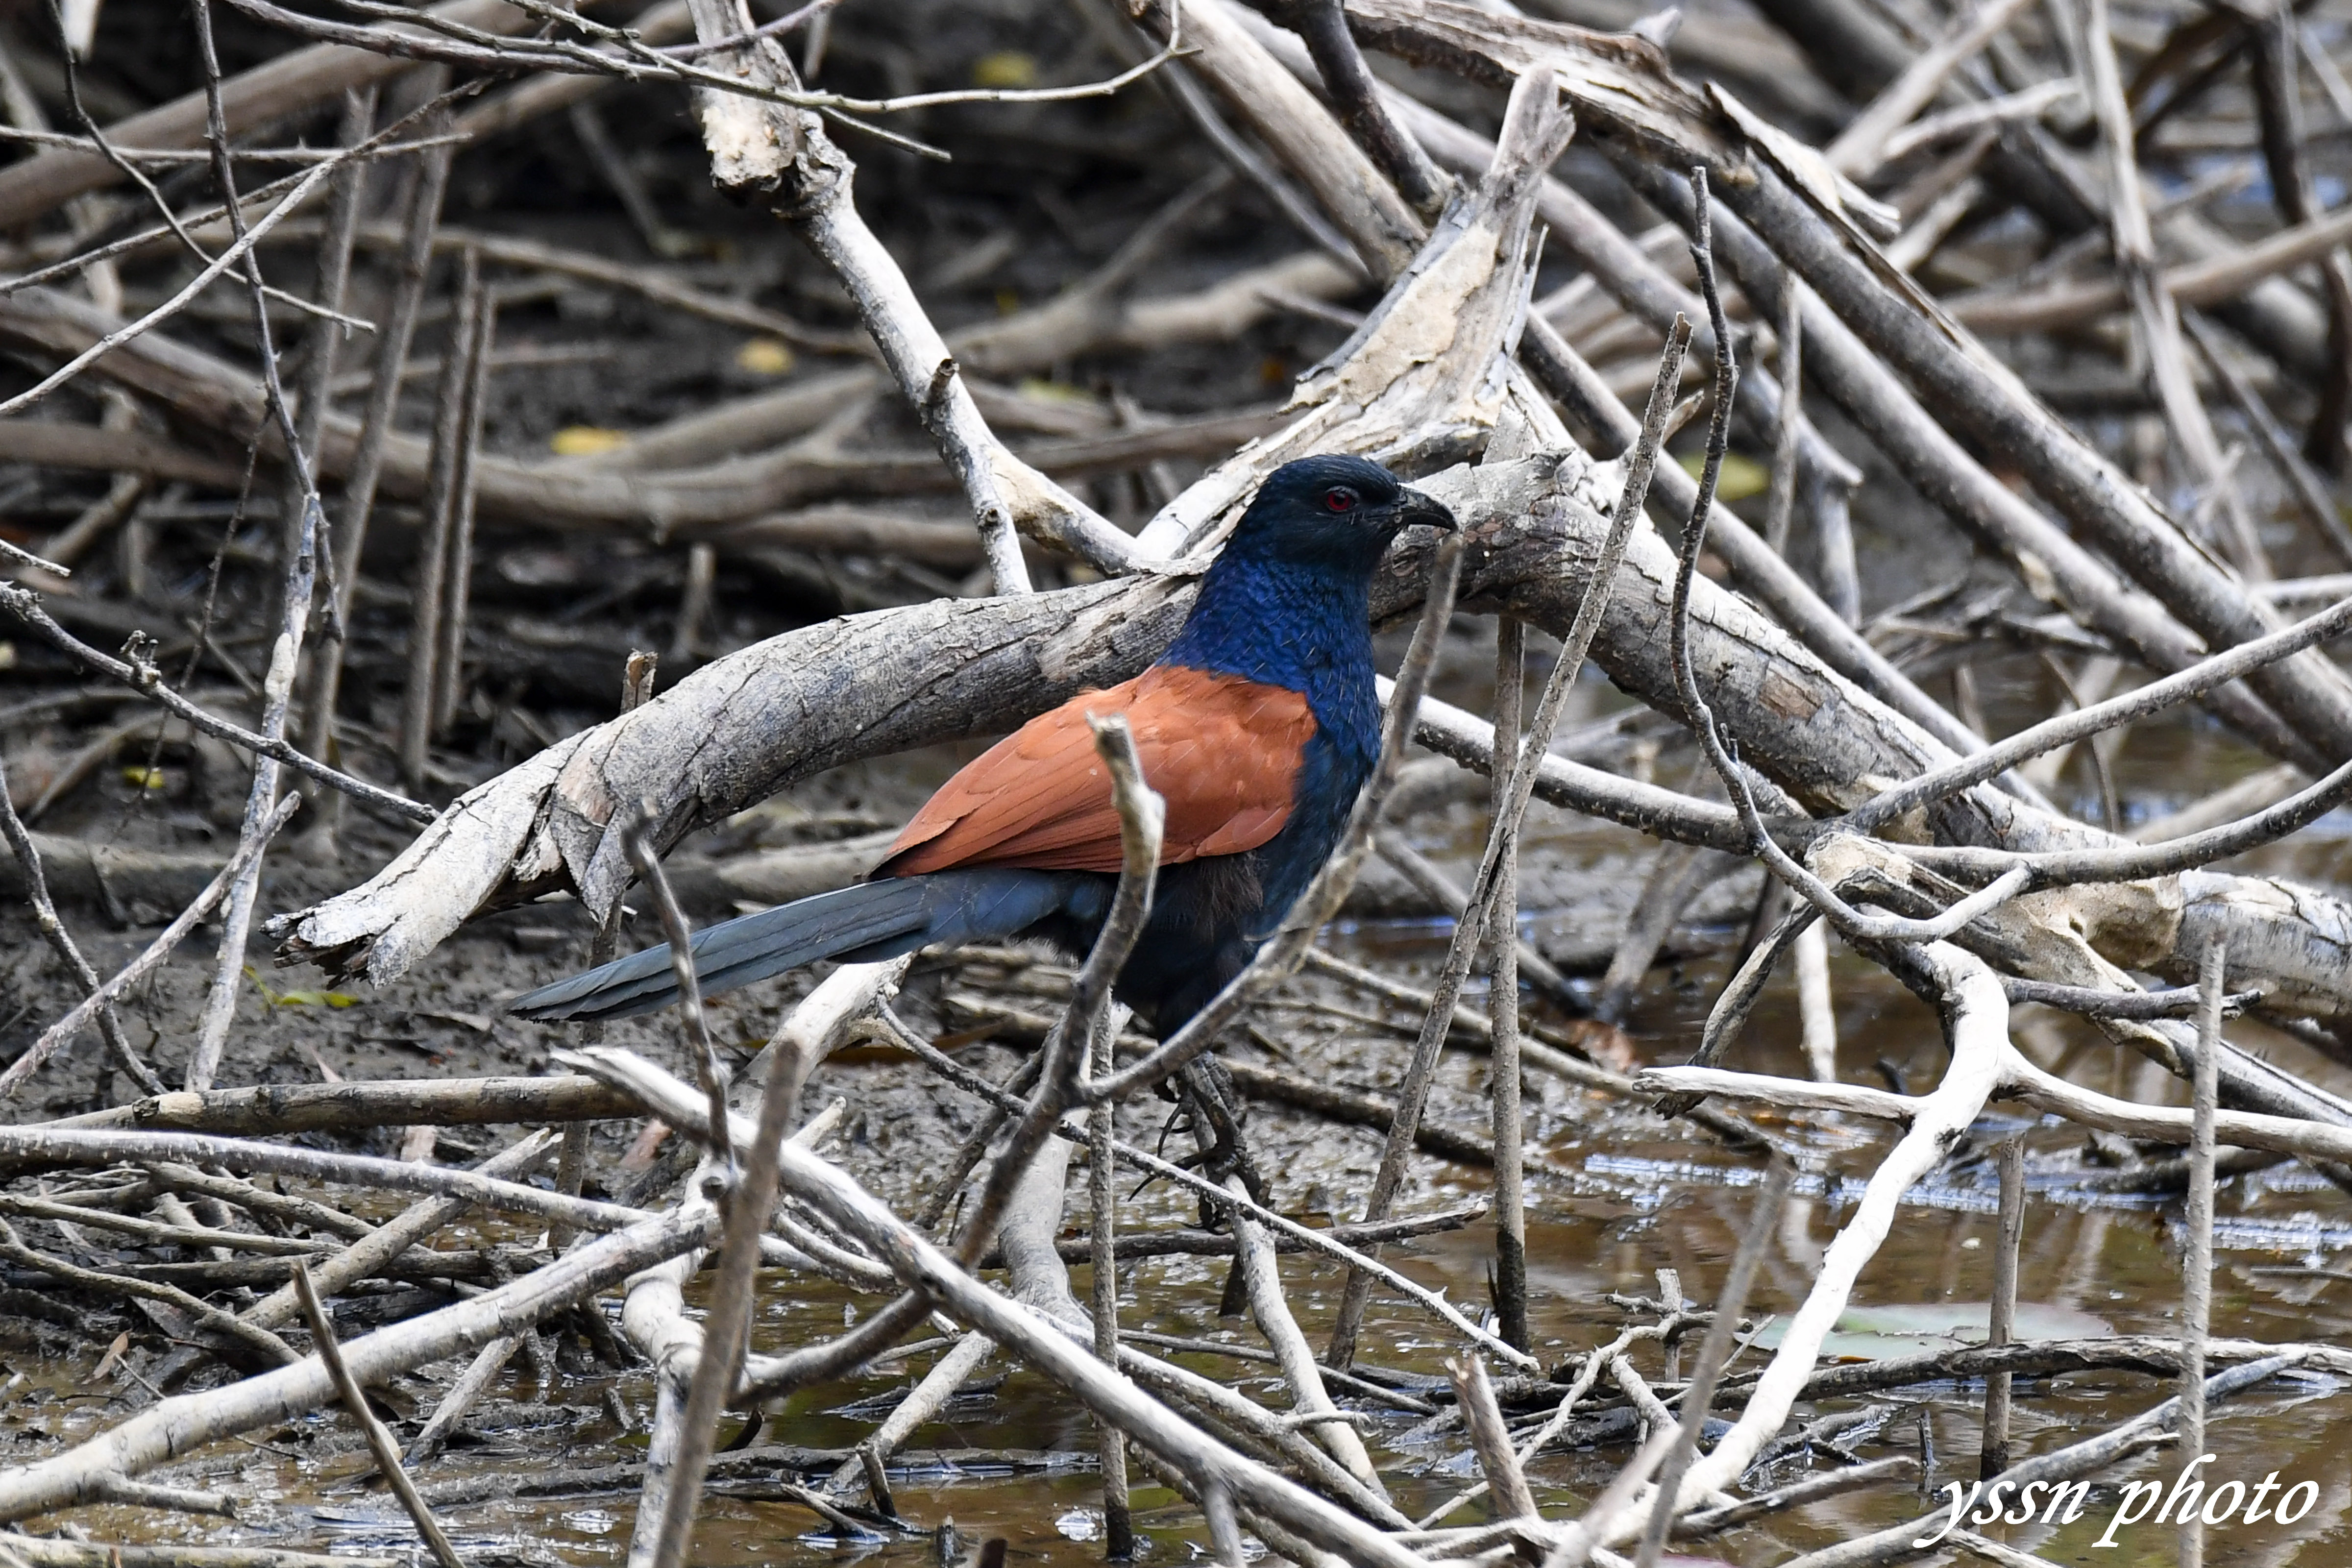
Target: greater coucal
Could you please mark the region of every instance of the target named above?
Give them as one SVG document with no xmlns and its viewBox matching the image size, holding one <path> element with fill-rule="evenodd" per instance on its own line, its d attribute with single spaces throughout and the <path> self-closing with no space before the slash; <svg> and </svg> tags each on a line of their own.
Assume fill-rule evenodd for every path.
<svg viewBox="0 0 2352 1568">
<path fill-rule="evenodd" d="M 712 926 L 690 941 L 703 992 L 721 992 L 822 959 L 873 963 L 932 944 L 1043 936 L 1075 954 L 1086 951 L 1107 916 L 1121 860 L 1119 820 L 1086 715 L 1126 715 L 1147 783 L 1166 799 L 1166 828 L 1153 911 L 1116 991 L 1164 1036 L 1181 1025 L 1244 968 L 1328 857 L 1378 757 L 1381 721 L 1368 623 L 1370 577 L 1393 536 L 1411 525 L 1455 526 L 1445 507 L 1363 458 L 1323 455 L 1286 463 L 1266 479 L 1207 574 L 1182 630 L 1160 659 L 1131 681 L 1079 695 L 1031 721 L 957 773 L 912 818 L 867 881 Z M 678 994 L 667 945 L 527 994 L 511 1005 L 517 1015 L 546 1020 L 626 1017 L 668 1005 Z"/>
</svg>

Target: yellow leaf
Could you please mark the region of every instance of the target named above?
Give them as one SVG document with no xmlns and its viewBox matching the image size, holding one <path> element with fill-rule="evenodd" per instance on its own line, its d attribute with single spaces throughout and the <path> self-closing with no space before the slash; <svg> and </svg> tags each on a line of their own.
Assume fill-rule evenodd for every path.
<svg viewBox="0 0 2352 1568">
<path fill-rule="evenodd" d="M 1769 470 L 1766 466 L 1737 453 L 1727 453 L 1722 462 L 1717 483 L 1717 497 L 1724 501 L 1736 501 L 1761 493 L 1769 487 Z M 1701 455 L 1689 454 L 1676 459 L 1685 469 L 1696 479 L 1702 471 L 1704 464 Z"/>
<path fill-rule="evenodd" d="M 346 1008 L 359 1005 L 361 998 L 353 994 L 331 991 L 300 990 L 280 994 L 275 999 L 276 1005 L 322 1005 L 336 1009 Z"/>
<path fill-rule="evenodd" d="M 1092 406 L 1094 400 L 1088 394 L 1077 386 L 1034 376 L 1022 379 L 1017 384 L 1017 389 L 1024 396 L 1038 400 L 1079 405 Z"/>
<path fill-rule="evenodd" d="M 735 357 L 738 367 L 749 373 L 763 375 L 781 375 L 789 372 L 794 364 L 793 355 L 786 344 L 773 338 L 754 338 L 742 344 Z"/>
<path fill-rule="evenodd" d="M 596 455 L 612 451 L 627 445 L 628 437 L 624 432 L 594 426 L 572 426 L 558 431 L 551 440 L 551 447 L 555 454 L 567 457 Z"/>
<path fill-rule="evenodd" d="M 124 782 L 135 787 L 150 790 L 160 790 L 165 787 L 166 780 L 163 770 L 141 766 L 129 766 L 121 769 L 121 776 Z"/>
<path fill-rule="evenodd" d="M 1020 89 L 1034 87 L 1039 75 L 1034 57 L 1024 52 L 1008 50 L 991 53 L 974 62 L 971 76 L 975 87 L 995 89 Z"/>
<path fill-rule="evenodd" d="M 16 647 L 12 641 L 0 640 L 0 671 L 15 669 L 17 660 Z"/>
<path fill-rule="evenodd" d="M 247 964 L 244 966 L 244 975 L 254 985 L 268 1005 L 274 1007 L 282 999 L 267 984 L 253 965 Z"/>
</svg>

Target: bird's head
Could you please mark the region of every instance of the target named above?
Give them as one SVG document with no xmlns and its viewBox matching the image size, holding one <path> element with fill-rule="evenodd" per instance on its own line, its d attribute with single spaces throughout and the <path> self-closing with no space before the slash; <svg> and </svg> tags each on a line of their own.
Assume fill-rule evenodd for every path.
<svg viewBox="0 0 2352 1568">
<path fill-rule="evenodd" d="M 1246 510 L 1226 547 L 1226 553 L 1370 573 L 1394 537 L 1406 527 L 1426 525 L 1451 531 L 1457 526 L 1450 511 L 1434 499 L 1402 483 L 1386 468 L 1367 459 L 1345 455 L 1319 455 L 1286 463 L 1267 479 Z"/>
</svg>

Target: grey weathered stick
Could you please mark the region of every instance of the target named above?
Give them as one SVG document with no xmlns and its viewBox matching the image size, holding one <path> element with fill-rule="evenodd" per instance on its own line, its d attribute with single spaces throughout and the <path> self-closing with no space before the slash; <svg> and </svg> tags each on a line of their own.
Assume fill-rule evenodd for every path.
<svg viewBox="0 0 2352 1568">
<path fill-rule="evenodd" d="M 1923 317 L 1910 301 L 1897 298 L 1859 262 L 1805 201 L 1768 167 L 1751 190 L 1725 185 L 1720 196 L 1893 366 L 1932 396 L 1933 410 L 1958 430 L 2009 455 L 2053 506 L 2186 624 L 2219 647 L 2275 630 L 2275 623 L 2235 578 L 2200 551 L 2107 459 L 1987 365 L 1987 351 Z M 2270 668 L 2253 680 L 2266 700 L 2332 758 L 2352 753 L 2352 685 L 2308 654 Z"/>
<path fill-rule="evenodd" d="M 0 1256 L 22 1267 L 38 1269 L 71 1288 L 107 1295 L 163 1302 L 184 1312 L 206 1330 L 243 1342 L 249 1352 L 268 1362 L 284 1364 L 300 1360 L 290 1347 L 265 1328 L 232 1315 L 186 1291 L 167 1283 L 88 1268 L 46 1255 L 24 1245 L 5 1221 L 0 1221 Z"/>
<path fill-rule="evenodd" d="M 396 1439 L 369 1406 L 364 1389 L 347 1366 L 332 1326 L 306 1267 L 297 1263 L 292 1278 L 317 1353 L 353 1423 L 360 1426 L 380 1471 L 442 1568 L 467 1568 L 464 1561 L 403 1468 Z"/>
<path fill-rule="evenodd" d="M 522 1344 L 521 1336 L 509 1335 L 495 1340 L 481 1348 L 458 1379 L 452 1384 L 410 1445 L 405 1456 L 408 1462 L 424 1463 L 436 1456 L 467 1414 L 471 1410 Z"/>
<path fill-rule="evenodd" d="M 778 1157 L 798 1095 L 798 1065 L 788 1051 L 777 1051 L 771 1059 L 754 1139 L 738 1175 L 719 1197 L 726 1226 L 710 1306 L 704 1321 L 701 1349 L 680 1411 L 678 1447 L 662 1507 L 652 1558 L 655 1568 L 679 1568 L 686 1562 L 720 1413 L 732 1396 L 742 1366 L 756 1297 L 753 1279 L 761 1258 L 760 1240 L 776 1200 Z M 736 1154 L 728 1127 L 724 1089 L 710 1046 L 698 993 L 688 988 L 684 999 L 688 1014 L 684 1026 L 698 1050 L 712 1102 L 712 1146 L 719 1168 L 732 1170 Z M 676 913 L 656 862 L 646 855 L 639 861 L 667 925 Z M 670 936 L 674 952 L 688 952 L 682 918 Z M 690 956 L 678 964 L 688 987 L 693 985 Z"/>
<path fill-rule="evenodd" d="M 1288 1384 L 1294 1415 L 1305 1418 L 1339 1415 L 1339 1409 L 1324 1385 L 1321 1370 L 1283 1291 L 1275 1251 L 1265 1231 L 1236 1210 L 1232 1220 L 1235 1237 L 1236 1268 L 1241 1273 L 1253 1315 L 1283 1370 L 1284 1381 Z M 1353 1428 L 1337 1420 L 1316 1422 L 1307 1435 L 1340 1463 L 1359 1482 L 1385 1497 L 1365 1446 Z M 1225 1190 L 1238 1198 L 1246 1196 L 1246 1188 L 1239 1174 L 1224 1177 Z"/>
<path fill-rule="evenodd" d="M 1452 187 L 1452 181 L 1438 168 L 1417 141 L 1401 128 L 1389 113 L 1347 24 L 1343 0 L 1296 0 L 1291 15 L 1317 65 L 1341 123 L 1425 222 L 1435 221 Z"/>
<path fill-rule="evenodd" d="M 1446 1361 L 1445 1369 L 1456 1393 L 1457 1404 L 1498 1513 L 1504 1519 L 1539 1518 L 1537 1504 L 1517 1455 L 1510 1443 L 1509 1433 L 1483 1360 L 1467 1354 Z"/>
<path fill-rule="evenodd" d="M 415 824 L 432 823 L 438 815 L 430 807 L 331 767 L 299 751 L 279 734 L 257 733 L 214 715 L 162 681 L 160 673 L 151 662 L 132 663 L 107 655 L 76 638 L 46 612 L 36 595 L 13 583 L 0 583 L 0 607 L 77 662 L 143 694 L 197 730 L 260 757 L 281 763 L 379 809 Z"/>
<path fill-rule="evenodd" d="M 2206 1416 L 2204 1376 L 2211 1295 L 2215 1131 L 2221 1040 L 2221 1002 L 2226 991 L 2226 945 L 2216 940 L 2202 955 L 2198 1048 L 2194 1070 L 2182 1311 L 2180 1424 L 2182 1455 L 2192 1464 L 2205 1453 Z M 2201 1521 L 2183 1516 L 2179 1538 L 2182 1568 L 2200 1568 L 2205 1551 Z"/>
<path fill-rule="evenodd" d="M 2082 33 L 2089 72 L 2088 86 L 2106 158 L 2114 254 L 2133 309 L 2137 337 L 2182 466 L 2200 489 L 2216 493 L 2229 526 L 2224 543 L 2241 573 L 2251 581 L 2266 580 L 2273 574 L 2250 514 L 2224 466 L 2220 444 L 2189 372 L 2181 338 L 2178 302 L 2163 284 L 2137 167 L 2132 115 L 2125 98 L 2109 18 L 2108 0 L 2085 0 Z"/>
<path fill-rule="evenodd" d="M 436 393 L 429 486 L 425 502 L 425 531 L 413 584 L 405 678 L 398 729 L 401 775 L 411 790 L 424 790 L 433 732 L 443 623 L 449 611 L 450 559 L 461 509 L 468 416 L 467 403 L 471 354 L 487 300 L 477 255 L 464 252 L 453 306 L 450 342 Z"/>
<path fill-rule="evenodd" d="M 2352 598 L 2347 598 L 2295 624 L 2226 649 L 2178 672 L 2114 698 L 2078 708 L 2028 727 L 1969 756 L 1894 786 L 1848 814 L 1844 824 L 1859 831 L 1877 826 L 1909 810 L 1983 781 L 2022 762 L 2151 715 L 2352 631 Z"/>
<path fill-rule="evenodd" d="M 2265 401 L 2221 350 L 2216 332 L 2198 311 L 2185 309 L 2181 313 L 2182 325 L 2221 388 L 2251 426 L 2276 468 L 2288 481 L 2290 490 L 2308 521 L 2340 558 L 2352 563 L 2352 531 L 2328 493 L 2326 482 L 2296 447 Z"/>
<path fill-rule="evenodd" d="M 1803 301 L 1802 285 L 1785 288 L 1778 325 L 1779 426 L 1776 432 L 1764 528 L 1766 543 L 1783 557 L 1788 553 L 1798 475 L 1799 434 L 1803 426 L 1796 415 L 1801 407 Z"/>
<path fill-rule="evenodd" d="M 498 301 L 490 289 L 481 286 L 461 344 L 452 343 L 453 357 L 462 357 L 459 377 L 462 402 L 451 489 L 451 515 L 442 607 L 433 663 L 430 730 L 435 736 L 446 732 L 464 687 L 463 662 L 471 593 L 478 471 L 490 360 L 496 331 Z M 478 275 L 478 258 L 468 250 L 463 268 L 470 284 Z"/>
<path fill-rule="evenodd" d="M 641 805 L 625 835 L 627 850 L 652 903 L 670 952 L 679 990 L 679 1027 L 694 1060 L 699 1086 L 707 1100 L 706 1139 L 723 1166 L 733 1166 L 734 1155 L 726 1131 L 729 1124 L 728 1078 L 711 1036 L 692 958 L 688 923 L 649 840 L 646 814 Z M 794 1083 L 788 1097 L 796 1099 L 798 1085 Z M 774 1068 L 772 1065 L 770 1089 L 774 1089 Z M 788 1106 L 778 1115 L 789 1115 Z"/>
<path fill-rule="evenodd" d="M 834 270 L 849 293 L 891 374 L 967 498 L 1000 594 L 1026 594 L 1032 586 L 1017 535 L 1024 531 L 1068 548 L 1101 566 L 1114 570 L 1132 550 L 1129 539 L 1070 494 L 1006 450 L 981 414 L 960 367 L 896 262 L 858 215 L 850 195 L 855 166 L 830 139 L 816 115 L 706 90 L 697 103 L 719 187 L 769 200 Z M 714 58 L 730 83 L 793 93 L 800 86 L 791 63 L 772 41 Z M 740 31 L 740 13 L 719 0 L 690 0 L 698 42 L 714 42 Z"/>
<path fill-rule="evenodd" d="M 1640 1568 L 1655 1568 L 1678 1506 L 1682 1479 L 1696 1456 L 1719 1379 L 1732 1352 L 1748 1295 L 1765 1251 L 1777 1234 L 1781 1210 L 1795 1174 L 1792 1164 L 1775 1159 L 1759 1192 L 1750 1222 L 1729 1268 L 1679 1406 L 1674 1441 L 1659 1468 L 1657 1495 L 1642 1539 L 1637 1563 Z"/>
<path fill-rule="evenodd" d="M 2001 1143 L 1998 1156 L 2000 1188 L 1997 1238 L 1987 1341 L 1988 1348 L 2007 1345 L 2014 1340 L 2020 1247 L 2023 1230 L 2025 1198 L 2023 1140 L 2021 1134 Z M 2005 1370 L 1987 1373 L 1984 1430 L 1980 1448 L 1979 1478 L 1988 1481 L 2009 1467 L 2012 1374 Z"/>
<path fill-rule="evenodd" d="M 360 1279 L 366 1279 L 466 1213 L 475 1204 L 465 1195 L 434 1195 L 413 1205 L 342 1249 L 317 1262 L 312 1281 L 331 1296 Z M 530 1135 L 483 1162 L 473 1173 L 496 1180 L 519 1182 L 543 1162 L 551 1138 L 541 1131 Z M 269 1328 L 293 1320 L 301 1310 L 298 1292 L 291 1281 L 239 1315 L 248 1322 Z"/>
<path fill-rule="evenodd" d="M 315 286 L 316 302 L 324 310 L 340 312 L 344 303 L 367 166 L 348 163 L 340 167 L 331 186 L 331 212 L 320 239 Z M 320 449 L 338 349 L 346 329 L 342 323 L 324 317 L 312 321 L 304 338 L 305 357 L 299 384 L 295 447 L 312 455 Z M 368 141 L 374 117 L 376 95 L 373 85 L 346 91 L 339 135 L 341 145 L 353 148 Z M 348 597 L 337 578 L 331 541 L 322 541 L 327 584 L 327 637 L 331 644 L 342 641 Z M 290 516 L 311 499 L 304 490 L 311 477 L 300 465 L 289 465 L 282 504 Z"/>
<path fill-rule="evenodd" d="M 1495 1293 L 1499 1333 L 1520 1349 L 1528 1348 L 1521 1058 L 1518 1016 L 1519 946 L 1517 859 L 1516 841 L 1501 865 L 1496 894 L 1499 926 L 1488 947 L 1492 955 L 1488 1017 L 1491 1029 L 1490 1100 L 1494 1158 L 1496 1249 Z M 1515 752 L 1521 743 L 1524 670 L 1525 625 L 1515 616 L 1497 617 L 1494 724 L 1498 737 L 1507 737 Z M 1516 768 L 1497 768 L 1490 773 L 1490 810 L 1497 819 L 1507 810 Z"/>
<path fill-rule="evenodd" d="M 215 1389 L 159 1401 L 82 1445 L 0 1474 L 0 1517 L 15 1520 L 74 1505 L 110 1477 L 138 1473 L 219 1440 L 307 1412 L 336 1395 L 334 1385 L 316 1358 L 305 1358 L 290 1366 Z M 374 1332 L 341 1347 L 347 1366 L 362 1384 L 466 1352 L 595 1294 L 659 1259 L 703 1243 L 710 1227 L 656 1215 L 614 1236 L 598 1237 L 565 1258 L 491 1291 Z"/>
<path fill-rule="evenodd" d="M 2177 669 L 2195 661 L 2205 649 L 2186 626 L 1999 479 L 1936 418 L 1883 358 L 1809 285 L 1802 307 L 1807 373 L 1903 471 L 1922 494 L 1932 497 L 1957 523 L 2006 558 L 2029 580 L 2048 582 L 2063 606 L 2093 627 L 2133 648 L 2158 669 Z M 1717 215 L 1716 248 L 1759 310 L 1777 311 L 1785 303 L 1787 285 L 1806 280 L 1782 262 L 1780 250 L 1727 215 Z M 2211 703 L 2239 728 L 2278 754 L 2301 758 L 2312 748 L 2248 692 L 2217 692 Z M 1689 196 L 1682 182 L 1644 163 L 1623 163 L 1619 167 L 1638 191 L 1686 222 Z M 1981 738 L 1958 745 L 1948 728 L 1929 727 L 1963 755 L 1981 748 Z"/>
<path fill-rule="evenodd" d="M 435 235 L 454 149 L 436 146 L 419 154 L 389 300 L 379 325 L 369 391 L 354 453 L 344 472 L 336 533 L 334 584 L 338 619 L 347 624 L 357 590 L 360 566 L 397 408 L 404 373 L 430 271 Z M 323 649 L 317 664 L 303 748 L 315 756 L 331 752 L 334 713 L 339 700 L 345 644 L 338 638 Z M 427 120 L 427 129 L 438 130 L 446 121 L 439 110 Z"/>
<path fill-rule="evenodd" d="M 1106 1100 L 1090 1108 L 1087 1116 L 1090 1232 L 1090 1302 L 1095 1353 L 1108 1365 L 1117 1366 L 1119 1353 L 1117 1233 L 1118 1198 L 1114 1162 L 1116 1105 Z M 1124 1436 L 1112 1422 L 1097 1422 L 1097 1440 L 1102 1476 L 1106 1552 L 1114 1562 L 1133 1557 L 1135 1546 Z M 1106 1030 L 1090 1035 L 1087 1077 L 1100 1077 L 1108 1065 L 1116 1044 Z"/>
</svg>

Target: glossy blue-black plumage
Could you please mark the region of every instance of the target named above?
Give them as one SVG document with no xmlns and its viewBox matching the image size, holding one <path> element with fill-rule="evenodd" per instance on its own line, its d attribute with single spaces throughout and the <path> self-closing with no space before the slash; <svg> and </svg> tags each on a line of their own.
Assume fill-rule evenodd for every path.
<svg viewBox="0 0 2352 1568">
<path fill-rule="evenodd" d="M 1244 966 L 1329 855 L 1378 755 L 1380 720 L 1368 624 L 1370 576 L 1394 534 L 1415 522 L 1452 527 L 1445 510 L 1364 458 L 1325 455 L 1287 463 L 1266 479 L 1203 580 L 1197 603 L 1161 662 L 1242 679 L 1303 695 L 1316 724 L 1292 777 L 1292 810 L 1279 831 L 1256 848 L 1162 867 L 1150 921 L 1118 985 L 1118 994 L 1165 1034 L 1192 1016 Z M 881 879 L 714 926 L 691 942 L 704 990 L 722 990 L 826 957 L 874 961 L 935 942 L 1042 935 L 1076 952 L 1090 944 L 1107 910 L 1113 879 L 1097 872 L 1045 871 L 1005 865 Z M 614 1017 L 651 1011 L 676 999 L 667 948 L 658 948 L 520 997 L 513 1010 L 538 1018 Z"/>
</svg>

